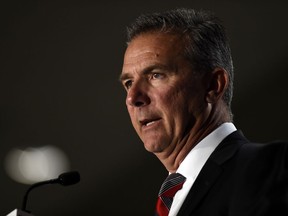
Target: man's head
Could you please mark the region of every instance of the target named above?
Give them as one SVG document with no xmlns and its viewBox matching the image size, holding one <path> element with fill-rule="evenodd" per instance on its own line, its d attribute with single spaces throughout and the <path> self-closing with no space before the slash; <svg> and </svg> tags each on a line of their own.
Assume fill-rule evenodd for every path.
<svg viewBox="0 0 288 216">
<path fill-rule="evenodd" d="M 186 9 L 182 8 L 161 13 L 145 14 L 138 17 L 127 29 L 128 44 L 137 36 L 146 32 L 161 32 L 166 33 L 171 32 L 181 35 L 185 44 L 184 50 L 185 55 L 191 63 L 191 65 L 195 71 L 201 73 L 210 72 L 217 67 L 221 67 L 227 71 L 229 78 L 229 85 L 224 95 L 223 99 L 230 110 L 233 92 L 233 66 L 230 48 L 224 27 L 222 25 L 220 20 L 209 12 L 200 11 L 196 11 L 192 9 Z"/>
<path fill-rule="evenodd" d="M 184 152 L 188 151 L 210 131 L 222 123 L 230 120 L 229 109 L 230 99 L 224 99 L 224 94 L 231 95 L 227 92 L 230 76 L 227 70 L 232 73 L 231 57 L 225 57 L 222 61 L 223 50 L 218 51 L 224 47 L 221 41 L 225 42 L 225 49 L 230 50 L 226 45 L 226 39 L 221 38 L 225 36 L 218 23 L 215 27 L 208 15 L 188 10 L 176 10 L 162 15 L 158 14 L 149 15 L 138 18 L 129 31 L 129 40 L 127 49 L 125 53 L 122 73 L 120 78 L 127 92 L 126 103 L 134 128 L 144 143 L 146 149 L 156 154 L 164 154 L 168 156 L 178 153 L 187 148 Z"/>
</svg>

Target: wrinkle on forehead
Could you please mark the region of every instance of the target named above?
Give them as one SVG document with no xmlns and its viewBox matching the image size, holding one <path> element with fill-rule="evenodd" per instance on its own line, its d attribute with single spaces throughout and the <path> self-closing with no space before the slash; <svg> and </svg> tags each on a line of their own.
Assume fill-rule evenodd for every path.
<svg viewBox="0 0 288 216">
<path fill-rule="evenodd" d="M 167 56 L 167 53 L 174 57 L 177 55 L 174 53 L 180 53 L 183 46 L 180 39 L 179 42 L 179 35 L 172 34 L 154 33 L 145 33 L 138 36 L 132 40 L 129 44 L 127 48 L 124 56 L 123 69 L 122 73 L 126 73 L 127 68 L 131 65 L 140 65 L 144 63 L 148 60 L 151 64 L 155 59 L 155 63 L 157 63 L 157 60 L 162 57 Z"/>
<path fill-rule="evenodd" d="M 168 51 L 176 51 L 177 47 L 179 49 L 183 43 L 182 44 L 182 40 L 179 40 L 180 35 L 174 34 L 153 33 L 145 33 L 138 36 L 132 40 L 129 44 L 127 48 L 127 51 L 132 49 L 134 51 L 140 50 L 145 53 L 145 49 L 149 49 L 146 51 L 150 51 L 152 47 L 153 51 L 160 49 L 159 50 L 159 51 L 163 50 Z"/>
</svg>

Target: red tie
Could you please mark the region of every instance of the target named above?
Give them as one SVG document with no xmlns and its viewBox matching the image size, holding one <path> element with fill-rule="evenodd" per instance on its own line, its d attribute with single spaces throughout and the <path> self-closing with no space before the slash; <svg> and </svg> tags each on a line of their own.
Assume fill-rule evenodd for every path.
<svg viewBox="0 0 288 216">
<path fill-rule="evenodd" d="M 181 189 L 186 179 L 185 177 L 178 173 L 172 173 L 167 177 L 161 187 L 160 191 L 158 195 L 158 199 L 156 205 L 156 216 L 168 216 L 173 200 L 173 198 L 177 191 Z"/>
</svg>

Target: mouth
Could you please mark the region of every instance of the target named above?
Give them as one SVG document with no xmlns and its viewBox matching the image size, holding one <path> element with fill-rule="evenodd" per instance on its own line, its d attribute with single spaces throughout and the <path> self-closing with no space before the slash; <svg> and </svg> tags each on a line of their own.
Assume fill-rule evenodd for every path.
<svg viewBox="0 0 288 216">
<path fill-rule="evenodd" d="M 146 127 L 147 127 L 154 124 L 158 121 L 160 120 L 160 118 L 158 119 L 145 119 L 140 121 L 141 126 Z"/>
</svg>

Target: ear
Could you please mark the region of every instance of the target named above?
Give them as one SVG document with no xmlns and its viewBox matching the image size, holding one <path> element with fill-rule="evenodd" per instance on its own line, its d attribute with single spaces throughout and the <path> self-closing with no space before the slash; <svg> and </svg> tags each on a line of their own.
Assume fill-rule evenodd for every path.
<svg viewBox="0 0 288 216">
<path fill-rule="evenodd" d="M 206 101 L 208 103 L 215 103 L 221 99 L 224 93 L 228 86 L 229 80 L 228 72 L 224 69 L 222 68 L 215 68 L 209 75 L 207 86 Z"/>
</svg>

